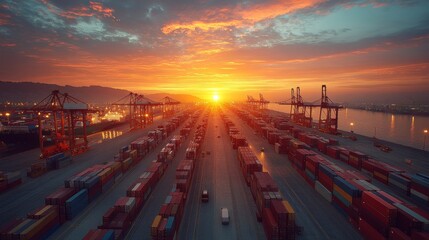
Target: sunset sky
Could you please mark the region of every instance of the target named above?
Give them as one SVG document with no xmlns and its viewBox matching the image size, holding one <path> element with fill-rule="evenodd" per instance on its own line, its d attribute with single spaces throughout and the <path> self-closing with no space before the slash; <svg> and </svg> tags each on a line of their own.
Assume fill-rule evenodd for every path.
<svg viewBox="0 0 429 240">
<path fill-rule="evenodd" d="M 272 101 L 288 99 L 291 87 L 300 86 L 304 100 L 312 101 L 319 98 L 321 85 L 327 83 L 329 96 L 338 101 L 424 101 L 429 91 L 429 1 L 349 1 L 287 0 L 283 1 L 185 0 L 152 1 L 132 0 L 87 1 L 77 0 L 67 1 L 61 0 L 0 0 L 0 81 L 26 81 L 78 86 L 98 85 L 124 89 L 141 93 L 150 92 L 187 93 L 204 98 L 211 98 L 216 92 L 222 100 L 244 100 L 248 94 L 256 97 L 259 92 Z"/>
</svg>

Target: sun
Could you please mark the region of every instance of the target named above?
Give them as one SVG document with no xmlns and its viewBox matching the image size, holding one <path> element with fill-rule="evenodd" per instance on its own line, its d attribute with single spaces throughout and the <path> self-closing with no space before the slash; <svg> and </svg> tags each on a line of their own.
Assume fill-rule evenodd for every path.
<svg viewBox="0 0 429 240">
<path fill-rule="evenodd" d="M 218 102 L 219 100 L 219 95 L 218 94 L 214 94 L 213 97 L 212 97 L 214 102 Z"/>
</svg>

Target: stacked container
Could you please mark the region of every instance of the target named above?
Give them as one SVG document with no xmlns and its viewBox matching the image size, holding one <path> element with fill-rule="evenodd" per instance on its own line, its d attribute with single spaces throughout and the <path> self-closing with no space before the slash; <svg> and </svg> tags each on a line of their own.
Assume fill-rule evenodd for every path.
<svg viewBox="0 0 429 240">
<path fill-rule="evenodd" d="M 361 217 L 359 221 L 359 229 L 366 238 L 374 239 L 379 237 L 379 235 L 387 237 L 390 229 L 390 227 L 394 226 L 396 222 L 397 208 L 372 192 L 366 191 L 362 193 L 362 198 Z"/>
<path fill-rule="evenodd" d="M 240 166 L 243 174 L 247 183 L 249 186 L 251 177 L 254 172 L 261 172 L 262 170 L 262 165 L 250 147 L 239 147 L 238 150 L 237 157 L 240 163 Z"/>
<path fill-rule="evenodd" d="M 1 192 L 14 187 L 17 186 L 22 183 L 21 173 L 20 171 L 14 172 L 7 172 L 9 173 L 1 172 L 0 170 L 0 192 Z"/>
<path fill-rule="evenodd" d="M 422 174 L 414 174 L 412 175 L 411 175 L 410 196 L 413 198 L 425 203 L 426 205 L 429 201 L 429 176 Z"/>
</svg>

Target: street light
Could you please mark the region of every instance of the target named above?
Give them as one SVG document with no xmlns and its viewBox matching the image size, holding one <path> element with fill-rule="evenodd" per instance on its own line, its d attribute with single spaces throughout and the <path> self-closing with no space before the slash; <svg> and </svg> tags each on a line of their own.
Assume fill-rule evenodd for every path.
<svg viewBox="0 0 429 240">
<path fill-rule="evenodd" d="M 354 123 L 352 122 L 351 121 L 350 126 L 351 131 L 353 134 L 353 129 Z"/>
<path fill-rule="evenodd" d="M 424 132 L 424 139 L 423 150 L 425 150 L 426 138 L 428 131 L 427 129 L 424 129 L 423 134 Z"/>
<path fill-rule="evenodd" d="M 7 121 L 9 124 L 9 121 L 10 113 L 6 112 L 8 113 L 5 113 L 5 116 L 7 117 Z"/>
</svg>

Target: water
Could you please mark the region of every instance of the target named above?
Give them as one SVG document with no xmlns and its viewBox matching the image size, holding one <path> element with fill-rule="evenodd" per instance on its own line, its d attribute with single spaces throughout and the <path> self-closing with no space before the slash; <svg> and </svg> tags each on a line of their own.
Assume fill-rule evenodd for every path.
<svg viewBox="0 0 429 240">
<path fill-rule="evenodd" d="M 424 144 L 425 138 L 424 129 L 429 129 L 429 116 L 418 116 L 395 114 L 388 113 L 374 112 L 364 110 L 350 109 L 342 109 L 339 113 L 339 129 L 345 131 L 349 131 L 353 130 L 355 133 L 371 137 L 375 136 L 380 139 L 419 149 L 423 149 L 423 146 L 426 145 L 425 150 L 429 151 L 429 137 L 427 135 L 426 144 Z M 290 106 L 274 104 L 269 104 L 269 109 L 289 113 L 290 111 Z M 313 121 L 317 122 L 319 115 L 319 108 L 315 108 L 312 113 L 313 117 Z M 350 126 L 352 122 L 354 126 Z"/>
</svg>

